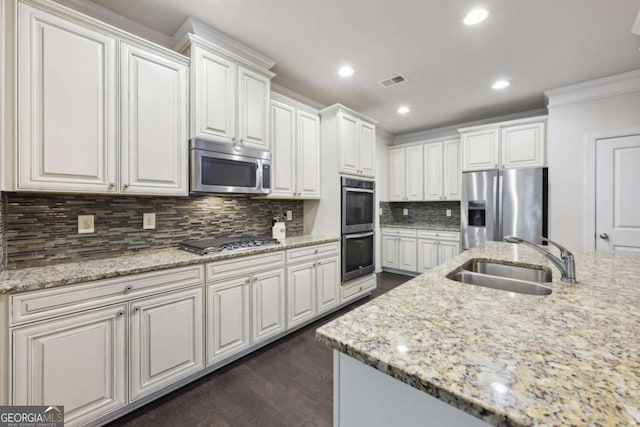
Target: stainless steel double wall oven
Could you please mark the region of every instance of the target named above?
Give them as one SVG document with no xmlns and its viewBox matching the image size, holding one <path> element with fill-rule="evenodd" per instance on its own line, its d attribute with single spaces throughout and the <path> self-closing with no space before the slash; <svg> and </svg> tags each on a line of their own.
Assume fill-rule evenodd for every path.
<svg viewBox="0 0 640 427">
<path fill-rule="evenodd" d="M 342 204 L 341 225 L 342 239 L 342 278 L 343 282 L 371 273 L 375 270 L 374 261 L 374 223 L 375 183 L 370 181 L 341 177 Z"/>
</svg>

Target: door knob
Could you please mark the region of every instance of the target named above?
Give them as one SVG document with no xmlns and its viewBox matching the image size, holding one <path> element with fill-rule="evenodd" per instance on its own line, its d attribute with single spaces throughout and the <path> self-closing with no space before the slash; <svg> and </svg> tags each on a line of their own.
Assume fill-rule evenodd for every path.
<svg viewBox="0 0 640 427">
<path fill-rule="evenodd" d="M 609 238 L 608 234 L 606 233 L 602 233 L 598 236 L 602 239 L 606 239 L 605 240 Z"/>
</svg>

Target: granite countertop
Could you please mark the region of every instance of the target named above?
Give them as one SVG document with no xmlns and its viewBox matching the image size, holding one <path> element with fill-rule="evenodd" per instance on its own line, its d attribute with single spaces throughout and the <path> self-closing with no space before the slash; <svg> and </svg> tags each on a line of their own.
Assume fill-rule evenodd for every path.
<svg viewBox="0 0 640 427">
<path fill-rule="evenodd" d="M 459 225 L 453 226 L 449 225 L 421 223 L 413 224 L 384 223 L 386 224 L 380 224 L 380 228 L 398 228 L 417 229 L 422 230 L 445 231 L 460 232 L 461 230 Z"/>
<path fill-rule="evenodd" d="M 175 248 L 158 250 L 148 250 L 100 259 L 13 270 L 0 271 L 0 294 L 16 293 L 68 285 L 144 272 L 191 265 L 294 248 L 337 241 L 341 238 L 334 236 L 302 235 L 304 236 L 288 237 L 281 245 L 259 248 L 255 248 L 234 252 L 227 252 L 203 256 Z"/>
<path fill-rule="evenodd" d="M 640 425 L 640 274 L 640 254 L 575 251 L 578 284 L 560 282 L 560 272 L 534 250 L 521 245 L 490 242 L 470 250 L 327 324 L 317 330 L 317 338 L 327 345 L 494 425 L 518 426 L 613 425 L 623 426 Z M 525 295 L 470 285 L 446 279 L 447 274 L 471 258 L 485 258 L 542 265 L 551 269 L 554 277 L 552 294 L 545 296 Z"/>
</svg>

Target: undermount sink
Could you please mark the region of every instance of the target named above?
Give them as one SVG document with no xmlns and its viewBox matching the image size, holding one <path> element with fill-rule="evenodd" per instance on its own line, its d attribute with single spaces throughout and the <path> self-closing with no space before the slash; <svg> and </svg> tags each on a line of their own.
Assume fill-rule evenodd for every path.
<svg viewBox="0 0 640 427">
<path fill-rule="evenodd" d="M 521 266 L 492 262 L 488 260 L 478 259 L 473 259 L 464 264 L 458 269 L 447 276 L 447 278 L 464 283 L 495 289 L 531 295 L 548 295 L 552 293 L 551 283 L 552 279 L 552 273 L 542 268 L 535 268 L 527 266 Z"/>
</svg>

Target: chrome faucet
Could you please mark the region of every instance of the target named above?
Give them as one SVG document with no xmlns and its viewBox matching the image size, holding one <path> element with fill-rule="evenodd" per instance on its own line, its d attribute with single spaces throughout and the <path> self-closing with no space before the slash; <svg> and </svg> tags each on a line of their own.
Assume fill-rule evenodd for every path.
<svg viewBox="0 0 640 427">
<path fill-rule="evenodd" d="M 562 275 L 561 280 L 564 282 L 573 283 L 577 283 L 575 268 L 575 262 L 573 254 L 564 247 L 557 243 L 545 237 L 541 237 L 541 239 L 557 247 L 561 253 L 561 260 L 546 250 L 531 242 L 515 236 L 509 236 L 504 238 L 504 241 L 509 243 L 524 244 L 535 249 L 541 253 L 547 258 L 561 271 Z"/>
</svg>

